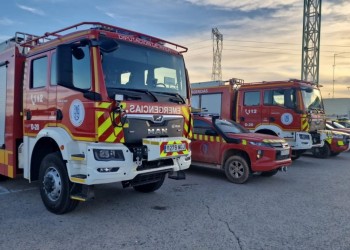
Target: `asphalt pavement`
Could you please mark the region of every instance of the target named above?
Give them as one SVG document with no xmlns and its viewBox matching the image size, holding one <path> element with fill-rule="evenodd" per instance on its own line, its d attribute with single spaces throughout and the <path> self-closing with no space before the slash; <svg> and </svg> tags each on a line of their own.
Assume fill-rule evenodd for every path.
<svg viewBox="0 0 350 250">
<path fill-rule="evenodd" d="M 158 249 L 328 249 L 350 249 L 350 151 L 333 158 L 322 160 L 307 156 L 302 157 L 293 163 L 286 173 L 280 172 L 272 177 L 253 176 L 246 184 L 239 185 L 228 182 L 221 171 L 192 166 L 187 172 L 187 179 L 180 181 L 167 179 L 162 187 L 156 192 L 149 194 L 138 193 L 131 188 L 123 189 L 120 183 L 95 186 L 95 200 L 81 204 L 73 212 L 63 215 L 55 215 L 48 212 L 42 204 L 36 183 L 29 184 L 26 180 L 20 179 L 0 182 L 0 249 Z"/>
</svg>

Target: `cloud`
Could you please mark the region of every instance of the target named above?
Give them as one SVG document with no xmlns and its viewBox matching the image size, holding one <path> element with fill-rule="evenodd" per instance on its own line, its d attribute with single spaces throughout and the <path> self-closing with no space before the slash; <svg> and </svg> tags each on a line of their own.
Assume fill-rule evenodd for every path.
<svg viewBox="0 0 350 250">
<path fill-rule="evenodd" d="M 115 14 L 110 12 L 105 12 L 106 15 L 112 18 L 115 18 Z"/>
<path fill-rule="evenodd" d="M 18 7 L 23 10 L 30 12 L 37 15 L 43 16 L 46 14 L 43 11 L 35 8 L 23 5 L 17 4 L 17 8 Z"/>
<path fill-rule="evenodd" d="M 273 9 L 279 8 L 284 6 L 288 6 L 297 4 L 301 1 L 295 0 L 286 0 L 282 1 L 278 0 L 263 0 L 265 1 L 257 0 L 234 1 L 224 0 L 185 0 L 195 5 L 204 6 L 212 6 L 216 7 L 220 9 L 238 9 L 242 11 L 251 11 L 260 9 L 264 8 Z"/>
<path fill-rule="evenodd" d="M 0 25 L 2 25 L 6 26 L 14 24 L 14 21 L 5 17 L 6 18 L 0 18 Z"/>
</svg>

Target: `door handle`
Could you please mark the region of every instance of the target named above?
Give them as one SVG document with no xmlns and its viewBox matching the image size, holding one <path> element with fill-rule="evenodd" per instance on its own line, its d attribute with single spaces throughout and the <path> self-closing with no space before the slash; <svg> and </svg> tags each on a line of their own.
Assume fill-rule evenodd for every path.
<svg viewBox="0 0 350 250">
<path fill-rule="evenodd" d="M 244 117 L 240 117 L 240 121 L 242 122 L 246 119 Z"/>
<path fill-rule="evenodd" d="M 56 112 L 56 120 L 61 121 L 63 118 L 63 112 L 59 109 L 57 109 Z"/>
<path fill-rule="evenodd" d="M 32 117 L 31 112 L 32 111 L 28 110 L 26 112 L 26 120 L 31 120 Z"/>
</svg>

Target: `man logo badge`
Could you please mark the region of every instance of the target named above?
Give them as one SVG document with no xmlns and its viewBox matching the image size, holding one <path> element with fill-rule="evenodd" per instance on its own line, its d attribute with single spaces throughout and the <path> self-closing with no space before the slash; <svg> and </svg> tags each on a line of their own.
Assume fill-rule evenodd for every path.
<svg viewBox="0 0 350 250">
<path fill-rule="evenodd" d="M 163 116 L 159 115 L 153 115 L 153 122 L 156 123 L 162 123 L 163 121 Z"/>
</svg>

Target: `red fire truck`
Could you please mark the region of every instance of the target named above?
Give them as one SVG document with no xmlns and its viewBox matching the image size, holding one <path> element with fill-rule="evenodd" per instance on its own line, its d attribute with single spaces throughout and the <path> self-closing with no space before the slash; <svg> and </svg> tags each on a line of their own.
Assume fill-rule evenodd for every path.
<svg viewBox="0 0 350 250">
<path fill-rule="evenodd" d="M 234 120 L 246 128 L 254 132 L 275 135 L 283 138 L 288 142 L 292 149 L 293 154 L 292 159 L 296 159 L 305 151 L 313 147 L 323 147 L 325 139 L 329 139 L 329 133 L 324 132 L 325 126 L 325 116 L 321 94 L 319 88 L 315 85 L 310 83 L 297 80 L 265 82 L 251 83 L 245 83 L 239 79 L 233 79 L 225 82 L 219 81 L 199 83 L 192 84 L 192 106 L 195 108 L 200 108 L 210 113 L 219 113 L 223 118 Z"/>
<path fill-rule="evenodd" d="M 61 214 L 73 210 L 79 202 L 93 197 L 93 185 L 106 183 L 121 182 L 124 187 L 132 186 L 136 190 L 142 192 L 151 192 L 157 190 L 163 183 L 165 176 L 176 179 L 186 178 L 182 170 L 189 168 L 191 162 L 190 139 L 192 135 L 189 82 L 182 54 L 187 51 L 185 47 L 154 37 L 103 23 L 83 22 L 42 36 L 38 36 L 22 33 L 16 33 L 15 37 L 4 42 L 0 46 L 0 147 L 0 176 L 14 178 L 19 174 L 30 181 L 39 181 L 41 197 L 46 208 L 53 213 Z"/>
</svg>

